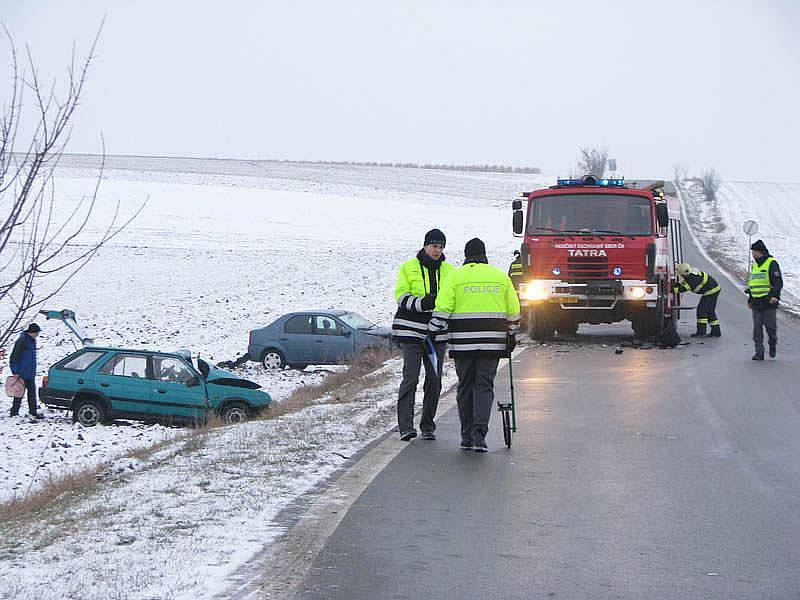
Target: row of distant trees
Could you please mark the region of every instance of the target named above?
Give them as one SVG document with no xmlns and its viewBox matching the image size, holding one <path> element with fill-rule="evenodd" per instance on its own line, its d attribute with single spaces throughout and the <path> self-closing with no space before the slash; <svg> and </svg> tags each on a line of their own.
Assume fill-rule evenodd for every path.
<svg viewBox="0 0 800 600">
<path fill-rule="evenodd" d="M 344 161 L 290 161 L 295 162 L 316 164 L 358 166 L 408 168 L 477 172 L 509 173 L 540 174 L 542 169 L 534 167 L 521 167 L 502 165 L 491 165 L 487 164 L 479 165 L 468 165 L 425 163 L 403 162 L 376 162 Z"/>
</svg>

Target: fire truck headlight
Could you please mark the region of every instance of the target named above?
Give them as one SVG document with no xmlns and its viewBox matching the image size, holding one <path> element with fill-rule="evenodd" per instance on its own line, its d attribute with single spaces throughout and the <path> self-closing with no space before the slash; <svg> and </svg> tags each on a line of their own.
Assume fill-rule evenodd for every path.
<svg viewBox="0 0 800 600">
<path fill-rule="evenodd" d="M 644 297 L 646 293 L 644 288 L 640 287 L 635 287 L 631 288 L 631 294 L 633 298 L 638 300 L 644 298 Z"/>
<path fill-rule="evenodd" d="M 550 291 L 550 287 L 548 283 L 544 281 L 534 280 L 527 283 L 520 284 L 520 295 L 522 299 L 532 301 L 545 300 L 549 297 Z"/>
</svg>

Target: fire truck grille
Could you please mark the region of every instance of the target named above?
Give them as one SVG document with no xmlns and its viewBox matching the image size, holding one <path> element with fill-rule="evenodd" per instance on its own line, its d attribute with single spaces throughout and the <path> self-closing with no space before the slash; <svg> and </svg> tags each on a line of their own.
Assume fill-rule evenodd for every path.
<svg viewBox="0 0 800 600">
<path fill-rule="evenodd" d="M 608 262 L 607 257 L 569 257 L 567 260 L 567 276 L 571 279 L 605 279 L 609 277 Z"/>
</svg>

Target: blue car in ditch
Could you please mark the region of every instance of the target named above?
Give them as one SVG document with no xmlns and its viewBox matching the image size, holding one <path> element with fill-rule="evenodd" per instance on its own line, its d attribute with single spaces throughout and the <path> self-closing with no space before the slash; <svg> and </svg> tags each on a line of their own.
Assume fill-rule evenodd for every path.
<svg viewBox="0 0 800 600">
<path fill-rule="evenodd" d="M 260 385 L 213 366 L 199 358 L 194 365 L 189 351 L 163 352 L 87 346 L 71 354 L 51 367 L 40 391 L 40 397 L 47 406 L 71 411 L 76 422 L 88 427 L 120 418 L 167 423 L 204 423 L 213 415 L 218 415 L 226 423 L 239 423 L 257 415 L 270 406 L 271 396 L 260 389 Z"/>
<path fill-rule="evenodd" d="M 390 329 L 376 325 L 357 313 L 343 310 L 312 310 L 285 314 L 266 327 L 252 330 L 249 336 L 248 352 L 250 360 L 261 363 L 266 369 L 280 369 L 287 365 L 294 368 L 304 368 L 311 364 L 318 365 L 347 364 L 360 354 L 380 349 L 389 349 L 393 344 Z"/>
</svg>

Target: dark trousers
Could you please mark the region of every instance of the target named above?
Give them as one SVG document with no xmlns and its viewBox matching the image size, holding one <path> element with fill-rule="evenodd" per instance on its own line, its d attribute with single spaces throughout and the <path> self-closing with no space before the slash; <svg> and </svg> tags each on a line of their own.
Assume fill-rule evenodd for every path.
<svg viewBox="0 0 800 600">
<path fill-rule="evenodd" d="M 403 343 L 403 378 L 399 389 L 397 406 L 398 428 L 401 434 L 413 430 L 414 411 L 416 391 L 419 378 L 421 363 L 425 364 L 425 372 L 423 405 L 420 428 L 423 432 L 433 432 L 436 426 L 434 421 L 441 391 L 441 381 L 438 373 L 433 372 L 432 366 L 426 357 L 422 341 L 418 343 Z M 435 344 L 440 369 L 445 354 L 446 342 Z"/>
<path fill-rule="evenodd" d="M 27 393 L 28 405 L 28 412 L 33 415 L 37 413 L 37 393 L 35 379 L 33 380 L 25 380 L 25 385 Z M 22 401 L 22 397 L 18 398 L 14 398 L 12 403 L 11 416 L 18 415 Z"/>
<path fill-rule="evenodd" d="M 463 441 L 470 442 L 477 438 L 483 439 L 487 433 L 494 399 L 494 381 L 500 358 L 494 353 L 482 354 L 477 352 L 461 354 L 455 351 L 453 354 L 458 377 L 457 402 L 461 426 L 461 436 Z"/>
<path fill-rule="evenodd" d="M 762 309 L 756 308 L 752 308 L 753 330 L 753 338 L 756 354 L 764 355 L 763 334 L 763 329 L 766 328 L 770 347 L 775 347 L 777 344 L 777 308 L 766 308 Z"/>
<path fill-rule="evenodd" d="M 697 307 L 697 324 L 707 324 L 712 326 L 719 325 L 719 321 L 716 314 L 716 307 L 719 296 L 719 292 L 718 292 L 709 296 L 703 296 L 701 297 Z"/>
</svg>

